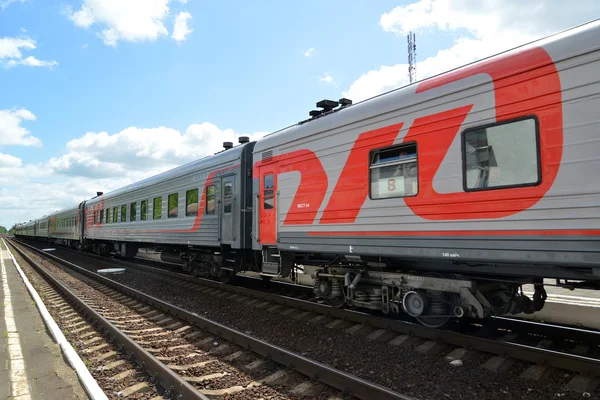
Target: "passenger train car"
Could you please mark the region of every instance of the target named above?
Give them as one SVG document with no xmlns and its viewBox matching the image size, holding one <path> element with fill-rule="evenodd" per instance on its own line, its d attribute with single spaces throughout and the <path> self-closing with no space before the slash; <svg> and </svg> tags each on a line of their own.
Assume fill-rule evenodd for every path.
<svg viewBox="0 0 600 400">
<path fill-rule="evenodd" d="M 595 21 L 356 104 L 346 99 L 319 102 L 311 118 L 249 143 L 245 137 L 237 147 L 228 142 L 222 152 L 84 202 L 63 213 L 50 215 L 48 237 L 87 251 L 131 257 L 143 246 L 161 250 L 163 260 L 182 262 L 185 269 L 196 274 L 220 276 L 227 281 L 240 271 L 257 271 L 265 277 L 294 277 L 296 265 L 314 265 L 314 291 L 333 305 L 359 307 L 391 313 L 406 312 L 427 326 L 440 326 L 459 316 L 483 317 L 540 310 L 545 302 L 544 278 L 556 279 L 557 286 L 600 289 L 600 211 L 599 140 L 600 122 L 600 21 Z M 17 227 L 17 236 L 37 236 L 29 223 Z M 532 300 L 519 290 L 526 283 L 536 285 Z M 53 221 L 67 216 L 66 230 L 55 230 Z"/>
</svg>

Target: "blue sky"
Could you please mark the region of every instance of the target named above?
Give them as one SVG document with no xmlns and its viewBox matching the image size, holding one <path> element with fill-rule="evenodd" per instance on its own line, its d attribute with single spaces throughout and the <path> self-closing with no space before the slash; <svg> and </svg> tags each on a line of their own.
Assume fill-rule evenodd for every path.
<svg viewBox="0 0 600 400">
<path fill-rule="evenodd" d="M 36 115 L 37 120 L 24 125 L 44 142 L 43 148 L 15 148 L 11 153 L 26 162 L 60 152 L 68 140 L 89 131 L 117 132 L 128 126 L 151 127 L 163 125 L 183 130 L 192 122 L 210 121 L 220 127 L 233 129 L 238 132 L 272 131 L 302 119 L 320 98 L 341 98 L 342 90 L 364 72 L 384 64 L 398 64 L 407 60 L 405 39 L 383 31 L 379 25 L 380 14 L 400 4 L 394 1 L 382 1 L 374 8 L 372 2 L 360 1 L 347 8 L 335 3 L 314 1 L 290 2 L 268 1 L 250 5 L 242 1 L 190 1 L 186 4 L 173 3 L 173 12 L 186 10 L 194 18 L 189 24 L 193 31 L 182 44 L 164 37 L 152 42 L 135 43 L 121 42 L 116 48 L 107 46 L 96 35 L 97 29 L 80 29 L 64 16 L 65 6 L 70 4 L 75 10 L 82 2 L 46 2 L 31 0 L 22 4 L 13 3 L 0 13 L 0 37 L 25 35 L 35 40 L 39 47 L 30 53 L 41 59 L 58 61 L 59 65 L 51 69 L 12 68 L 0 72 L 0 82 L 4 95 L 0 96 L 0 108 L 25 107 Z M 432 40 L 425 37 L 418 47 L 425 57 L 434 50 Z M 335 79 L 334 84 L 318 81 L 326 72 Z M 310 47 L 314 49 L 308 58 L 304 54 Z M 447 34 L 446 43 L 451 45 L 451 37 Z"/>
<path fill-rule="evenodd" d="M 562 10 L 567 0 L 452 0 L 376 1 L 352 0 L 342 3 L 305 0 L 301 2 L 262 1 L 258 2 L 203 0 L 0 0 L 0 225 L 6 225 L 36 217 L 80 201 L 99 190 L 107 191 L 217 151 L 223 142 L 248 133 L 255 138 L 306 118 L 319 99 L 349 97 L 355 102 L 407 84 L 406 33 L 411 30 L 417 33 L 417 78 L 422 79 L 600 16 L 600 6 L 595 0 L 581 0 L 567 17 Z M 187 15 L 188 30 L 174 39 L 174 21 L 183 14 Z"/>
</svg>

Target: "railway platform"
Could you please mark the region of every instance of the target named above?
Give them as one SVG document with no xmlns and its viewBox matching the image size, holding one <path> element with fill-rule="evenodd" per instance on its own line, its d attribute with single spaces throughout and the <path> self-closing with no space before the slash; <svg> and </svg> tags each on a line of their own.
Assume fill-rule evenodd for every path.
<svg viewBox="0 0 600 400">
<path fill-rule="evenodd" d="M 0 399 L 28 400 L 45 399 L 88 399 L 75 371 L 66 361 L 58 344 L 54 342 L 34 301 L 10 256 L 4 243 L 0 240 L 0 297 L 2 304 L 0 311 Z"/>
</svg>

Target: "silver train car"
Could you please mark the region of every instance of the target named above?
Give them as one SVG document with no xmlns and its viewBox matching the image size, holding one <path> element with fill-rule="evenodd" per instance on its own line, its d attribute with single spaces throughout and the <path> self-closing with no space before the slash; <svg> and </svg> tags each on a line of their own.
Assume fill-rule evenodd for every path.
<svg viewBox="0 0 600 400">
<path fill-rule="evenodd" d="M 224 151 L 89 200 L 72 209 L 79 217 L 76 230 L 68 231 L 69 244 L 86 251 L 131 257 L 142 247 L 158 249 L 164 261 L 181 262 L 187 272 L 230 280 L 240 271 L 255 271 L 267 279 L 281 276 L 295 280 L 298 266 L 312 266 L 314 292 L 331 304 L 397 313 L 405 312 L 427 326 L 442 326 L 452 319 L 468 316 L 476 318 L 541 310 L 545 301 L 544 279 L 554 279 L 558 287 L 600 289 L 600 206 L 596 200 L 600 192 L 599 153 L 600 65 L 600 21 L 595 21 L 358 103 L 345 99 L 319 102 L 310 118 L 251 143 L 244 137 L 238 147 L 226 142 Z M 523 284 L 534 284 L 535 292 L 531 299 L 520 291 Z M 47 232 L 51 240 L 63 240 L 56 230 Z M 27 224 L 18 230 L 20 236 L 31 236 Z"/>
<path fill-rule="evenodd" d="M 238 146 L 226 143 L 226 151 L 185 165 L 85 202 L 85 222 L 82 237 L 83 247 L 99 254 L 116 252 L 125 257 L 133 257 L 140 246 L 156 247 L 163 251 L 162 258 L 168 261 L 184 262 L 184 270 L 204 275 L 230 274 L 252 256 L 250 239 L 251 217 L 251 165 L 254 142 L 249 143 L 247 137 L 242 137 Z"/>
</svg>

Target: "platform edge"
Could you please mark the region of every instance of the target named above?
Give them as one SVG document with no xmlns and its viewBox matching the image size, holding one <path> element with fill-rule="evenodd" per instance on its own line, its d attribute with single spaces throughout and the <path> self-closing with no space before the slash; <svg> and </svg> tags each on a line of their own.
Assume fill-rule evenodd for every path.
<svg viewBox="0 0 600 400">
<path fill-rule="evenodd" d="M 107 396 L 90 373 L 83 361 L 72 346 L 68 341 L 48 311 L 36 290 L 31 284 L 13 255 L 3 237 L 2 241 L 7 250 L 10 257 L 27 288 L 37 307 L 45 323 L 52 335 L 55 341 L 59 346 L 77 375 L 86 392 L 91 399 L 96 400 L 108 400 Z"/>
</svg>

